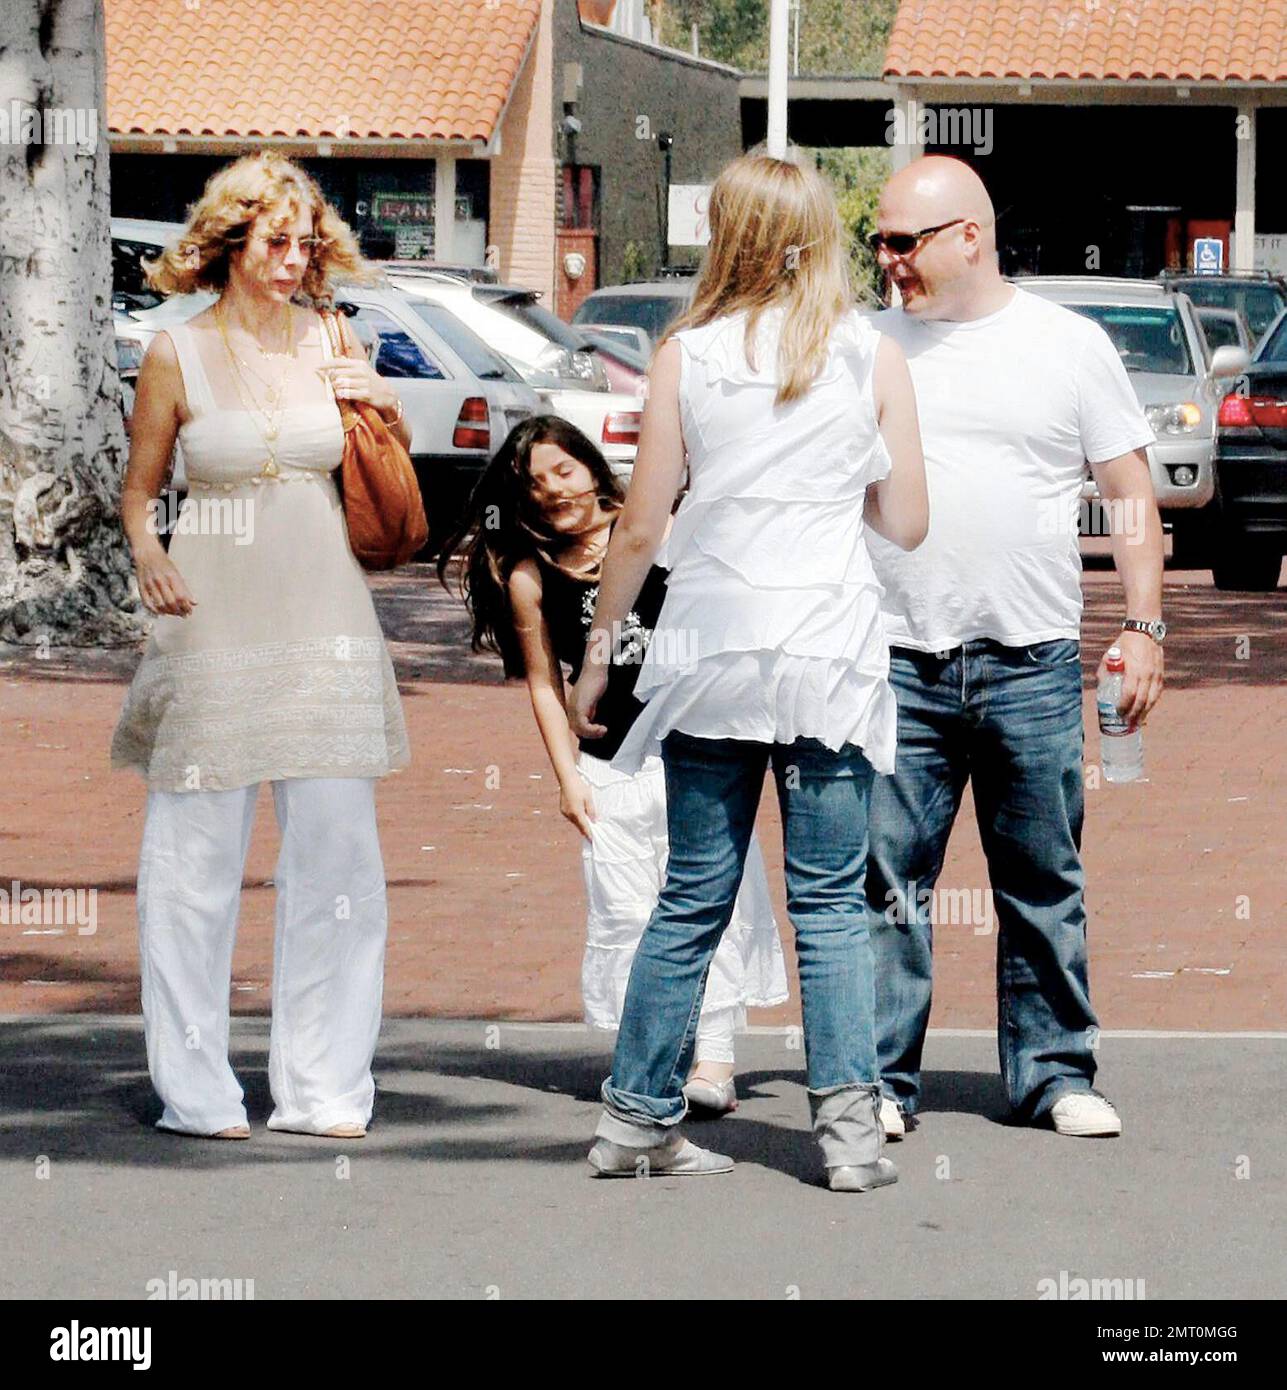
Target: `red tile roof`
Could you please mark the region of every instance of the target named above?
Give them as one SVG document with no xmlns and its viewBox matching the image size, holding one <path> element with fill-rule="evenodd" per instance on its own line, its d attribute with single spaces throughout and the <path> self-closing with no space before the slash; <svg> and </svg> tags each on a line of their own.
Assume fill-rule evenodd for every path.
<svg viewBox="0 0 1287 1390">
<path fill-rule="evenodd" d="M 889 77 L 932 77 L 1107 80 L 1150 79 L 1185 82 L 1287 82 L 1287 0 L 901 0 L 887 49 L 885 71 Z"/>
<path fill-rule="evenodd" d="M 541 0 L 294 0 L 106 0 L 107 104 L 109 129 L 115 133 L 490 140 L 522 64 L 540 13 Z"/>
</svg>

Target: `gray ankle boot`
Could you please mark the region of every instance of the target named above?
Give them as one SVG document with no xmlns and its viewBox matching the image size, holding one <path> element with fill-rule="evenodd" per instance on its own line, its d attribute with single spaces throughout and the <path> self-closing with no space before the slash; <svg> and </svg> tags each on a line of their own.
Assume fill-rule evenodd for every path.
<svg viewBox="0 0 1287 1390">
<path fill-rule="evenodd" d="M 879 1120 L 880 1087 L 861 1085 L 821 1094 L 809 1092 L 814 1133 L 820 1145 L 828 1175 L 828 1184 L 832 1191 L 865 1191 L 897 1182 L 897 1171 L 893 1163 L 882 1157 L 883 1133 Z"/>
</svg>

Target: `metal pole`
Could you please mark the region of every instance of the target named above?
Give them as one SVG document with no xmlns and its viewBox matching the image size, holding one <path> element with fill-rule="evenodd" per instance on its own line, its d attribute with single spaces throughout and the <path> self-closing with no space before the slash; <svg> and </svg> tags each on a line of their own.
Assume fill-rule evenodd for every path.
<svg viewBox="0 0 1287 1390">
<path fill-rule="evenodd" d="M 788 32 L 789 0 L 771 0 L 769 46 L 767 148 L 768 155 L 781 159 L 786 157 L 787 143 Z"/>
</svg>

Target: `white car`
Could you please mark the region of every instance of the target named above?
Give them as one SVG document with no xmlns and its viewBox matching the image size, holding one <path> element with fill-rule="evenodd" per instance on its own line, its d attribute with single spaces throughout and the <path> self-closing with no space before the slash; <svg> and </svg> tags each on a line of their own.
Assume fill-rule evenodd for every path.
<svg viewBox="0 0 1287 1390">
<path fill-rule="evenodd" d="M 401 270 L 386 264 L 386 276 L 394 287 L 444 306 L 512 364 L 548 406 L 549 410 L 576 425 L 598 446 L 616 473 L 629 477 L 636 456 L 643 401 L 638 395 L 613 391 L 591 342 L 539 303 L 536 291 L 507 285 L 467 282 L 439 272 Z"/>
</svg>

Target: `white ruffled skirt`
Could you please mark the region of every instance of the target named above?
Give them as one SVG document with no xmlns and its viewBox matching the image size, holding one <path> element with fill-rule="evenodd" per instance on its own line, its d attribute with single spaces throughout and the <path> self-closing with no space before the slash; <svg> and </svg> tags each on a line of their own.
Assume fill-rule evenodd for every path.
<svg viewBox="0 0 1287 1390">
<path fill-rule="evenodd" d="M 637 773 L 618 772 L 607 761 L 582 752 L 577 768 L 591 787 L 596 816 L 592 841 L 583 842 L 582 863 L 588 904 L 587 941 L 581 976 L 585 1021 L 592 1026 L 613 1029 L 619 1025 L 633 958 L 663 885 L 668 854 L 664 768 L 659 757 L 647 757 Z M 733 915 L 718 947 L 707 979 L 702 1014 L 735 1009 L 735 1026 L 745 1027 L 745 1008 L 778 1005 L 788 998 L 786 968 L 758 841 L 753 834 Z"/>
<path fill-rule="evenodd" d="M 674 571 L 634 692 L 645 705 L 612 761 L 613 768 L 627 773 L 647 758 L 660 755 L 661 742 L 672 729 L 697 737 L 789 744 L 802 737 L 817 739 L 835 752 L 847 744 L 860 747 L 878 774 L 894 771 L 898 710 L 888 678 L 889 660 L 880 609 L 881 590 L 873 580 L 841 578 L 811 587 L 758 588 L 728 566 L 699 555 Z"/>
</svg>

